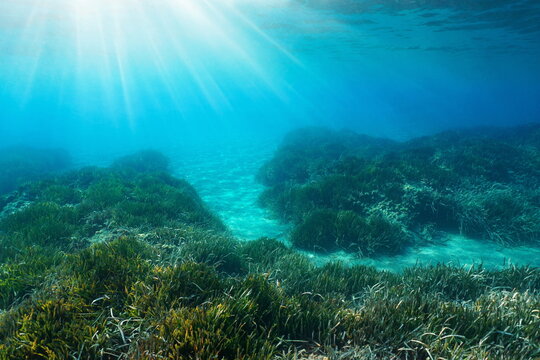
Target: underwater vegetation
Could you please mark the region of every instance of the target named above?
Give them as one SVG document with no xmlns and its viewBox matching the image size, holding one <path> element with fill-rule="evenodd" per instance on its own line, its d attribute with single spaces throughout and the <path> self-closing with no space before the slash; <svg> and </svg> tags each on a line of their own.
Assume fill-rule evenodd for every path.
<svg viewBox="0 0 540 360">
<path fill-rule="evenodd" d="M 297 247 L 309 250 L 325 251 L 346 250 L 364 256 L 391 255 L 399 252 L 409 245 L 431 242 L 449 232 L 457 233 L 506 245 L 540 245 L 540 124 L 507 129 L 487 128 L 446 132 L 401 143 L 378 139 L 352 133 L 310 128 L 296 131 L 288 135 L 273 157 L 260 170 L 256 178 L 267 187 L 260 197 L 261 205 L 272 210 L 277 217 L 294 225 L 290 240 Z"/>
<path fill-rule="evenodd" d="M 7 304 L 17 297 L 23 296 L 44 278 L 50 265 L 54 264 L 59 252 L 71 253 L 85 248 L 92 242 L 99 241 L 113 233 L 137 229 L 143 231 L 158 226 L 177 227 L 187 225 L 224 232 L 225 228 L 219 219 L 208 211 L 196 192 L 187 182 L 173 177 L 166 172 L 168 160 L 161 154 L 148 151 L 119 159 L 109 168 L 97 168 L 89 167 L 64 173 L 54 177 L 23 185 L 15 192 L 4 196 L 4 216 L 0 217 L 0 262 L 4 262 L 0 276 L 0 302 Z M 145 161 L 155 161 L 152 166 L 144 165 Z"/>
<path fill-rule="evenodd" d="M 37 149 L 21 146 L 19 147 L 9 147 L 0 149 L 0 194 L 4 194 L 14 190 L 23 183 L 36 180 L 59 171 L 65 170 L 71 166 L 71 160 L 69 154 L 63 150 Z"/>
<path fill-rule="evenodd" d="M 540 356 L 540 269 L 529 267 L 507 267 L 501 270 L 443 265 L 410 268 L 399 274 L 335 262 L 318 268 L 304 255 L 276 240 L 266 238 L 245 242 L 233 238 L 217 217 L 210 213 L 191 185 L 168 174 L 167 160 L 159 153 L 146 152 L 121 159 L 108 168 L 84 168 L 25 185 L 9 196 L 25 206 L 9 208 L 0 221 L 0 359 L 315 359 L 532 359 Z M 353 251 L 395 251 L 393 247 L 409 231 L 396 219 L 376 213 L 364 216 L 356 211 L 320 208 L 301 221 L 308 228 L 297 234 L 306 247 L 325 246 L 335 236 L 340 239 L 336 246 L 354 242 L 360 247 Z M 154 165 L 139 163 L 159 158 Z M 314 231 L 322 223 L 329 225 Z"/>
<path fill-rule="evenodd" d="M 459 268 L 441 265 L 427 268 L 412 268 L 399 275 L 361 266 L 349 267 L 336 263 L 317 268 L 304 258 L 275 240 L 263 239 L 247 243 L 237 243 L 229 250 L 241 260 L 239 267 L 228 272 L 219 271 L 219 264 L 191 261 L 192 256 L 179 244 L 177 257 L 163 256 L 162 249 L 172 244 L 141 240 L 137 235 L 131 234 L 94 244 L 80 252 L 66 255 L 46 281 L 30 296 L 0 314 L 0 358 L 9 359 L 117 358 L 150 359 L 168 358 L 173 359 L 277 359 L 302 358 L 297 354 L 338 355 L 342 358 L 459 358 L 528 359 L 540 355 L 540 320 L 538 316 L 540 277 L 538 269 L 524 267 L 490 271 L 480 268 Z M 200 242 L 203 231 L 193 235 Z M 273 256 L 265 257 L 269 249 Z"/>
</svg>

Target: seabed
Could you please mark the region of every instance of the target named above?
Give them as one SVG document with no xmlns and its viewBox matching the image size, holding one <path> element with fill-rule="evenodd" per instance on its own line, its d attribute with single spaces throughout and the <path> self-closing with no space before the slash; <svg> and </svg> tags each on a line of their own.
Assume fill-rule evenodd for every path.
<svg viewBox="0 0 540 360">
<path fill-rule="evenodd" d="M 460 133 L 460 142 L 447 147 L 456 137 L 448 133 L 401 143 L 323 129 L 304 129 L 291 133 L 278 148 L 237 148 L 188 156 L 169 151 L 169 157 L 152 149 L 122 156 L 105 166 L 91 166 L 91 161 L 70 166 L 65 153 L 14 147 L 3 150 L 1 160 L 6 173 L 0 227 L 0 359 L 482 359 L 534 359 L 540 355 L 540 247 L 538 243 L 538 208 L 537 167 L 526 165 L 538 158 L 537 125 L 498 137 L 499 131 Z M 500 145 L 505 150 L 487 162 L 475 152 Z M 462 155 L 476 160 L 474 168 L 447 170 L 462 162 Z M 530 147 L 515 146 L 526 139 Z M 6 180 L 24 179 L 15 184 Z"/>
</svg>

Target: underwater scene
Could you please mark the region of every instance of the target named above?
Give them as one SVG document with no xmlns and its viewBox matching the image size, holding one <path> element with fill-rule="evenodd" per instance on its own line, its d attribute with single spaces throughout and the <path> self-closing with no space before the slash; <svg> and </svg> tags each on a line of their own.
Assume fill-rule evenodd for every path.
<svg viewBox="0 0 540 360">
<path fill-rule="evenodd" d="M 23 0 L 0 0 L 0 360 L 17 359 L 370 360 L 540 360 L 540 2 L 533 0 Z"/>
</svg>

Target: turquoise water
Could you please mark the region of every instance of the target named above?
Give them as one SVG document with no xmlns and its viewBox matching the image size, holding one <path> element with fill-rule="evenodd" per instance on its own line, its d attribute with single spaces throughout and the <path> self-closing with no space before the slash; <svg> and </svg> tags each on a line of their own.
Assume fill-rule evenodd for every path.
<svg viewBox="0 0 540 360">
<path fill-rule="evenodd" d="M 199 149 L 190 154 L 188 150 L 177 164 L 175 173 L 180 177 L 187 179 L 198 191 L 209 207 L 223 218 L 234 236 L 242 240 L 254 240 L 265 236 L 285 241 L 288 230 L 288 226 L 273 218 L 269 211 L 258 206 L 257 200 L 263 189 L 262 185 L 257 182 L 254 175 L 264 161 L 270 158 L 274 149 L 271 142 L 249 146 L 238 144 L 217 151 L 210 149 Z"/>
<path fill-rule="evenodd" d="M 354 0 L 318 1 L 271 0 L 267 1 L 227 0 L 183 1 L 101 0 L 4 0 L 0 5 L 0 133 L 5 143 L 27 142 L 99 151 L 103 148 L 113 151 L 130 146 L 169 144 L 184 142 L 208 144 L 228 138 L 261 138 L 303 125 L 311 124 L 350 128 L 371 134 L 402 138 L 460 126 L 514 124 L 539 120 L 540 68 L 539 4 L 534 0 L 461 2 L 444 0 L 426 2 Z"/>
</svg>

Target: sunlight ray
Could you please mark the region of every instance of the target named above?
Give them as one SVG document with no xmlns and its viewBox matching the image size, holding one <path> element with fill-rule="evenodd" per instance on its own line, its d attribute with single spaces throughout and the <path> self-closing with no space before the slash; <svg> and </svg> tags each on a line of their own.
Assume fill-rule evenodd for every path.
<svg viewBox="0 0 540 360">
<path fill-rule="evenodd" d="M 135 0 L 120 0 L 112 2 L 104 0 L 51 0 L 47 3 L 33 0 L 25 0 L 29 7 L 19 52 L 31 52 L 26 64 L 15 65 L 23 75 L 17 82 L 22 105 L 36 97 L 33 87 L 34 82 L 46 82 L 51 90 L 53 100 L 71 110 L 65 114 L 83 118 L 89 123 L 109 121 L 119 126 L 125 122 L 133 130 L 138 121 L 154 113 L 167 113 L 167 121 L 187 122 L 190 116 L 219 117 L 235 113 L 243 101 L 259 101 L 287 104 L 302 95 L 279 71 L 283 66 L 291 66 L 302 72 L 308 73 L 307 67 L 284 46 L 263 30 L 251 19 L 231 2 L 224 0 L 164 0 L 160 2 Z"/>
<path fill-rule="evenodd" d="M 44 49 L 44 45 L 41 40 L 41 37 L 44 30 L 43 19 L 40 14 L 43 10 L 41 6 L 36 3 L 32 4 L 28 16 L 25 21 L 22 38 L 24 40 L 19 42 L 19 48 L 18 52 L 26 55 L 24 59 L 29 62 L 25 67 L 24 81 L 20 81 L 23 87 L 20 105 L 22 107 L 26 106 L 31 99 L 34 86 L 35 86 L 35 79 L 41 65 L 43 59 Z M 18 66 L 23 66 L 23 64 L 18 64 Z"/>
</svg>

